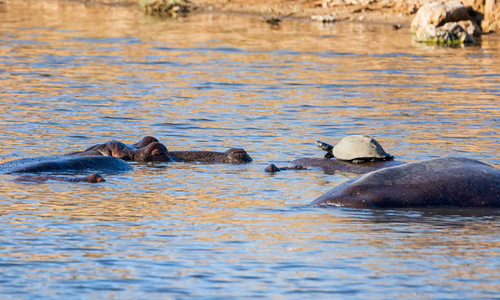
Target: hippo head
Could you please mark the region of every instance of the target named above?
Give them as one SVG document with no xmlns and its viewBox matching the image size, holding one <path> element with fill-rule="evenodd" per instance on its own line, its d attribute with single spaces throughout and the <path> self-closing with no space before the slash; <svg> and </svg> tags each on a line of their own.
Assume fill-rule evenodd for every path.
<svg viewBox="0 0 500 300">
<path fill-rule="evenodd" d="M 135 151 L 134 152 L 134 161 L 151 162 L 168 162 L 172 161 L 172 159 L 168 152 L 167 148 L 161 143 L 157 142 L 154 142 L 146 146 Z"/>
<path fill-rule="evenodd" d="M 327 192 L 313 201 L 311 205 L 327 206 L 327 205 L 343 207 L 366 208 L 370 208 L 375 207 L 377 193 L 369 191 L 372 187 L 374 191 L 378 187 L 371 185 L 368 187 L 361 186 L 357 183 L 355 178 L 344 183 Z"/>
<path fill-rule="evenodd" d="M 134 147 L 138 149 L 143 148 L 153 143 L 159 143 L 159 140 L 151 136 L 147 136 L 143 138 L 136 143 L 132 145 Z"/>
<path fill-rule="evenodd" d="M 228 163 L 237 164 L 244 163 L 248 163 L 252 161 L 252 159 L 244 149 L 238 148 L 234 148 L 230 149 L 225 152 L 227 161 Z"/>
<path fill-rule="evenodd" d="M 82 181 L 88 182 L 91 183 L 99 183 L 107 181 L 99 174 L 97 173 L 93 173 L 83 178 Z"/>
</svg>

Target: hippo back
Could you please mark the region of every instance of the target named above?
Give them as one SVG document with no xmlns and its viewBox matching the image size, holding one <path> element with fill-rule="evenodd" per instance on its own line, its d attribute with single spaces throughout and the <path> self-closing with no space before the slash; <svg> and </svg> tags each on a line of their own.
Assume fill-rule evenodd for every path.
<svg viewBox="0 0 500 300">
<path fill-rule="evenodd" d="M 40 157 L 20 159 L 0 164 L 0 173 L 6 174 L 27 173 L 72 173 L 95 172 L 100 172 L 109 174 L 125 172 L 133 170 L 133 167 L 126 162 L 116 157 L 104 156 L 44 156 Z"/>
<path fill-rule="evenodd" d="M 188 162 L 192 162 L 194 161 L 198 162 L 215 163 L 220 163 L 241 164 L 248 163 L 252 161 L 252 159 L 244 149 L 238 148 L 232 148 L 225 152 L 203 151 L 171 151 L 169 152 L 173 159 L 179 161 Z"/>
<path fill-rule="evenodd" d="M 322 168 L 325 172 L 330 173 L 340 173 L 344 172 L 346 173 L 363 174 L 384 168 L 400 165 L 405 163 L 398 161 L 375 161 L 359 163 L 356 164 L 349 161 L 344 161 L 336 159 L 318 158 L 298 158 L 290 163 L 295 166 L 300 166 L 305 168 L 312 167 Z"/>
<path fill-rule="evenodd" d="M 500 170 L 488 165 L 472 159 L 449 157 L 424 161 L 383 169 L 366 174 L 346 182 L 329 191 L 312 202 L 311 205 L 327 205 L 364 208 L 381 207 L 444 207 L 448 206 L 465 207 L 500 207 Z"/>
</svg>

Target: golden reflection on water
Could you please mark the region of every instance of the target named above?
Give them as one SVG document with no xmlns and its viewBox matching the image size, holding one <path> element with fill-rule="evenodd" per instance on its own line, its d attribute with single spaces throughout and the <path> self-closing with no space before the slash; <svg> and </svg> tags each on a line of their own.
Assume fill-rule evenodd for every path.
<svg viewBox="0 0 500 300">
<path fill-rule="evenodd" d="M 490 221 L 451 213 L 429 217 L 425 212 L 413 217 L 391 220 L 391 214 L 406 213 L 316 209 L 303 206 L 347 178 L 318 171 L 265 174 L 262 169 L 271 162 L 282 164 L 301 156 L 323 156 L 313 143 L 317 139 L 332 143 L 349 133 L 375 134 L 386 150 L 401 160 L 411 161 L 443 155 L 464 155 L 500 166 L 498 151 L 500 143 L 498 90 L 500 43 L 498 35 L 485 35 L 481 44 L 461 49 L 439 48 L 415 44 L 405 29 L 396 32 L 390 27 L 351 23 L 324 25 L 292 20 L 284 21 L 279 30 L 272 30 L 258 17 L 195 14 L 185 19 L 157 20 L 130 8 L 87 5 L 60 1 L 9 1 L 0 12 L 5 17 L 0 54 L 0 78 L 3 90 L 0 100 L 0 123 L 3 135 L 0 163 L 21 157 L 71 152 L 111 139 L 132 143 L 145 135 L 156 135 L 170 150 L 201 149 L 224 151 L 230 147 L 245 147 L 255 161 L 243 166 L 199 164 L 135 165 L 135 172 L 106 176 L 108 182 L 99 185 L 51 182 L 39 185 L 14 183 L 9 175 L 0 176 L 0 215 L 4 217 L 5 235 L 14 242 L 0 246 L 0 258 L 28 261 L 80 261 L 82 256 L 93 262 L 69 263 L 63 273 L 52 278 L 96 279 L 101 272 L 134 279 L 145 273 L 131 266 L 95 266 L 93 259 L 106 258 L 134 265 L 138 259 L 147 262 L 155 273 L 158 262 L 177 262 L 174 273 L 184 277 L 179 286 L 190 285 L 199 272 L 216 272 L 229 282 L 242 265 L 254 276 L 273 282 L 282 293 L 290 283 L 307 292 L 307 288 L 286 279 L 321 278 L 343 285 L 351 281 L 390 277 L 389 289 L 396 290 L 402 280 L 421 276 L 416 284 L 435 283 L 445 287 L 457 284 L 456 277 L 473 280 L 465 284 L 485 291 L 498 290 L 498 275 L 486 265 L 498 266 L 495 214 Z M 30 247 L 30 243 L 42 243 L 48 248 Z M 95 271 L 79 274 L 79 267 Z M 373 293 L 378 284 L 367 283 Z"/>
</svg>

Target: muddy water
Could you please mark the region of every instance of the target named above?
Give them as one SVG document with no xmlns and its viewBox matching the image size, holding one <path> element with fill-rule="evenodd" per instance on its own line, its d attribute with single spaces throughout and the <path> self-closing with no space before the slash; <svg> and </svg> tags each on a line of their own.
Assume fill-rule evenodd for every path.
<svg viewBox="0 0 500 300">
<path fill-rule="evenodd" d="M 118 298 L 122 299 L 255 297 L 297 299 L 309 296 L 324 298 L 496 298 L 500 292 L 500 210 L 366 210 L 309 208 L 305 205 L 348 177 L 318 171 L 265 174 L 262 169 L 271 162 L 281 165 L 301 156 L 319 157 L 323 154 L 313 145 L 316 138 L 332 143 L 347 134 L 364 133 L 376 136 L 388 152 L 405 161 L 452 155 L 475 158 L 500 167 L 500 64 L 500 36 L 486 36 L 479 45 L 458 49 L 430 47 L 413 43 L 406 29 L 394 32 L 390 26 L 358 24 L 323 25 L 288 19 L 275 31 L 256 17 L 207 14 L 165 21 L 149 18 L 133 8 L 98 6 L 62 1 L 15 1 L 0 2 L 0 124 L 2 132 L 0 163 L 22 157 L 65 153 L 115 138 L 130 143 L 146 135 L 156 136 L 171 149 L 225 150 L 231 147 L 245 147 L 255 161 L 248 165 L 174 164 L 137 165 L 134 172 L 107 176 L 106 184 L 18 184 L 5 174 L 0 176 L 0 238 L 1 298 Z"/>
</svg>

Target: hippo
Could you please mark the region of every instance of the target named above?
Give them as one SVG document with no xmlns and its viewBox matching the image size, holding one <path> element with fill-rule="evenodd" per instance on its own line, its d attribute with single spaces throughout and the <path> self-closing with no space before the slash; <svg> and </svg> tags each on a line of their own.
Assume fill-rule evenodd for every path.
<svg viewBox="0 0 500 300">
<path fill-rule="evenodd" d="M 224 152 L 204 151 L 173 151 L 169 152 L 171 156 L 174 161 L 187 162 L 197 162 L 218 163 L 239 164 L 248 163 L 252 162 L 252 159 L 244 149 L 238 148 L 232 148 Z"/>
<path fill-rule="evenodd" d="M 94 172 L 96 171 L 111 174 L 132 171 L 133 167 L 125 161 L 115 157 L 103 156 L 77 156 L 56 155 L 52 156 L 44 156 L 32 158 L 23 158 L 0 164 L 0 174 L 7 174 L 42 173 L 77 173 Z M 94 173 L 84 177 L 68 178 L 70 177 L 60 177 L 49 175 L 24 175 L 16 178 L 14 181 L 27 182 L 44 182 L 48 180 L 52 180 L 74 182 L 84 182 L 95 183 L 106 182 L 100 174 Z"/>
<path fill-rule="evenodd" d="M 346 173 L 363 174 L 380 169 L 404 164 L 404 162 L 395 161 L 393 156 L 385 152 L 381 145 L 372 137 L 364 135 L 353 135 L 345 137 L 334 147 L 326 143 L 318 141 L 316 143 L 319 148 L 327 152 L 324 158 L 300 158 L 291 162 L 291 166 L 285 167 L 278 167 L 272 164 L 265 168 L 265 172 L 273 173 L 285 170 L 305 170 L 311 167 L 317 167 L 321 168 L 328 173 L 334 173 L 341 172 Z"/>
<path fill-rule="evenodd" d="M 167 162 L 172 161 L 172 159 L 168 152 L 167 148 L 156 139 L 148 136 L 142 139 L 138 142 L 130 146 L 115 140 L 92 146 L 83 151 L 77 152 L 72 152 L 65 155 L 71 156 L 109 156 L 119 158 L 126 161 L 145 162 Z"/>
<path fill-rule="evenodd" d="M 356 164 L 346 161 L 336 159 L 318 158 L 299 158 L 291 162 L 291 166 L 283 167 L 277 167 L 276 165 L 272 164 L 265 168 L 265 172 L 272 173 L 288 170 L 306 170 L 309 168 L 321 168 L 324 172 L 332 174 L 339 173 L 339 172 L 343 173 L 363 174 L 384 168 L 405 164 L 405 162 L 397 161 L 382 161 L 358 163 Z"/>
<path fill-rule="evenodd" d="M 112 156 L 120 158 L 127 161 L 146 162 L 150 161 L 157 162 L 196 162 L 219 163 L 239 164 L 252 162 L 252 159 L 244 149 L 236 148 L 229 149 L 225 152 L 203 151 L 168 151 L 166 147 L 155 138 L 150 136 L 146 136 L 133 145 L 127 145 L 118 141 L 111 141 L 89 147 L 85 151 L 68 153 L 67 155 L 80 155 L 78 156 L 95 155 Z"/>
<path fill-rule="evenodd" d="M 195 161 L 202 162 L 217 162 L 237 164 L 251 162 L 252 160 L 245 150 L 236 148 L 223 152 L 201 151 L 176 151 L 170 152 L 155 137 L 147 136 L 132 145 L 127 145 L 118 141 L 112 141 L 92 146 L 83 151 L 72 152 L 62 155 L 46 156 L 20 159 L 0 164 L 0 174 L 43 173 L 77 173 L 95 171 L 107 173 L 118 173 L 134 170 L 126 161 L 145 162 L 170 162 L 174 161 L 189 162 Z M 18 177 L 14 181 L 35 182 L 43 182 L 49 180 L 54 180 L 76 182 L 105 182 L 101 175 L 97 174 L 92 176 L 71 178 L 48 175 L 26 175 Z"/>
<path fill-rule="evenodd" d="M 352 179 L 336 187 L 314 200 L 310 205 L 317 206 L 337 206 L 357 208 L 386 208 L 421 207 L 500 207 L 500 169 L 473 159 L 452 157 L 446 157 L 401 165 L 382 169 L 368 173 Z"/>
<path fill-rule="evenodd" d="M 78 182 L 99 183 L 107 181 L 98 173 L 93 173 L 84 177 L 76 177 L 74 178 L 57 176 L 47 175 L 22 175 L 12 180 L 16 182 L 33 183 L 40 183 L 45 182 L 49 180 L 59 181 L 74 182 Z"/>
</svg>

